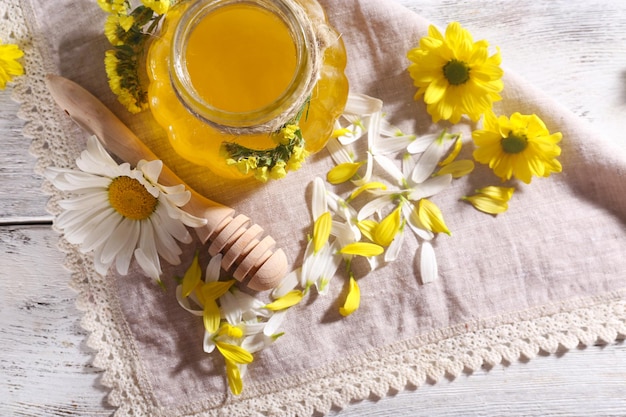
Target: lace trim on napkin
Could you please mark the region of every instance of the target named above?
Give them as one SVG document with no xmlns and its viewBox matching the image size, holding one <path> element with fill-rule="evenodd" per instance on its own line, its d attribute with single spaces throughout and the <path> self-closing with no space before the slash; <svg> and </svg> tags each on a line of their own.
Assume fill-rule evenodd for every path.
<svg viewBox="0 0 626 417">
<path fill-rule="evenodd" d="M 533 358 L 541 351 L 553 353 L 561 346 L 570 349 L 582 344 L 591 345 L 599 340 L 608 343 L 626 336 L 626 307 L 625 294 L 617 293 L 591 299 L 576 300 L 510 315 L 444 329 L 371 352 L 349 361 L 308 372 L 294 380 L 273 381 L 271 387 L 259 381 L 256 389 L 261 395 L 229 402 L 216 409 L 214 405 L 201 403 L 172 410 L 161 410 L 142 373 L 131 335 L 106 279 L 94 273 L 89 257 L 61 238 L 59 247 L 66 255 L 65 264 L 72 272 L 71 285 L 78 293 L 76 306 L 85 313 L 81 325 L 90 332 L 88 345 L 96 350 L 94 365 L 105 370 L 102 383 L 111 389 L 108 399 L 111 404 L 117 407 L 116 416 L 194 415 L 199 416 L 222 415 L 236 416 L 261 415 L 309 415 L 328 412 L 333 407 L 345 407 L 352 401 L 365 399 L 371 396 L 383 397 L 393 390 L 402 390 L 409 385 L 419 386 L 428 381 L 438 381 L 446 375 L 458 376 L 465 370 L 477 370 L 484 364 L 495 365 L 505 361 L 513 362 L 522 357 Z M 12 98 L 21 103 L 19 117 L 26 120 L 23 135 L 32 140 L 31 151 L 38 159 L 36 170 L 40 172 L 49 166 L 71 166 L 82 149 L 82 143 L 69 141 L 65 133 L 73 129 L 70 122 L 64 121 L 46 89 L 44 80 L 46 72 L 55 70 L 44 65 L 55 61 L 38 53 L 46 53 L 45 40 L 33 38 L 26 24 L 29 13 L 28 6 L 20 4 L 20 0 L 5 0 L 0 5 L 0 19 L 26 54 L 22 60 L 27 73 L 15 81 Z M 47 210 L 57 215 L 60 193 L 46 183 L 43 188 L 51 197 Z"/>
</svg>

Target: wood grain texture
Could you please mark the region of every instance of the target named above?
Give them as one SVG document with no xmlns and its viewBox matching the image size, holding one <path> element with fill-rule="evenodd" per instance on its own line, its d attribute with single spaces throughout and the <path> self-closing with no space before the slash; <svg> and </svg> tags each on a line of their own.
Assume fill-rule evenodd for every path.
<svg viewBox="0 0 626 417">
<path fill-rule="evenodd" d="M 0 416 L 109 416 L 115 411 L 105 404 L 106 389 L 100 385 L 101 371 L 90 365 L 93 353 L 84 343 L 86 334 L 79 325 L 81 314 L 74 306 L 75 294 L 68 286 L 69 274 L 63 267 L 63 256 L 56 246 L 58 236 L 49 226 L 27 224 L 51 219 L 45 210 L 47 198 L 40 191 L 41 177 L 33 172 L 36 160 L 29 154 L 29 144 L 20 133 L 23 122 L 16 117 L 18 105 L 10 100 L 10 88 L 0 92 L 0 318 Z M 521 75 L 593 126 L 595 130 L 626 149 L 626 140 L 622 134 L 626 129 L 626 3 L 619 1 L 556 0 L 539 2 L 527 0 L 396 0 L 441 27 L 453 20 L 459 21 L 479 39 L 486 39 L 501 48 L 505 69 Z M 487 415 L 510 416 L 526 415 L 543 416 L 573 415 L 584 416 L 626 415 L 626 344 L 622 342 L 605 346 L 592 346 L 540 357 L 533 360 L 499 365 L 415 389 L 411 388 L 386 398 L 362 401 L 330 414 L 340 417 L 373 416 L 478 416 Z"/>
</svg>

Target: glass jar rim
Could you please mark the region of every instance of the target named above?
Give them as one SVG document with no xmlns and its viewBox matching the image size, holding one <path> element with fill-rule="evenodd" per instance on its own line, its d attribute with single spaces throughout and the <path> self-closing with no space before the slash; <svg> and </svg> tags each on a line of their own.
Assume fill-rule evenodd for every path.
<svg viewBox="0 0 626 417">
<path fill-rule="evenodd" d="M 296 116 L 307 101 L 316 82 L 319 70 L 316 64 L 319 60 L 315 29 L 299 4 L 292 0 L 197 0 L 184 11 L 174 33 L 169 62 L 170 70 L 170 80 L 178 98 L 194 116 L 223 131 L 240 134 L 250 133 L 273 132 Z M 290 83 L 280 96 L 261 108 L 243 112 L 236 112 L 220 109 L 206 102 L 194 88 L 185 63 L 185 54 L 188 38 L 199 22 L 211 13 L 221 8 L 235 4 L 246 4 L 261 7 L 273 13 L 285 23 L 294 42 L 296 53 L 296 67 Z"/>
</svg>

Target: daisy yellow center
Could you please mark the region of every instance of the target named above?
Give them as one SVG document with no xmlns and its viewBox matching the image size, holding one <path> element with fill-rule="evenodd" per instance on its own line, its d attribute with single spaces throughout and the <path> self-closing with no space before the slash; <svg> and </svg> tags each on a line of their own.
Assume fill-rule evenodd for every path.
<svg viewBox="0 0 626 417">
<path fill-rule="evenodd" d="M 528 138 L 525 136 L 527 135 L 515 134 L 511 131 L 508 136 L 502 139 L 501 144 L 502 148 L 505 153 L 514 154 L 520 153 L 525 150 L 528 145 Z"/>
<path fill-rule="evenodd" d="M 148 190 L 136 179 L 125 176 L 121 176 L 113 179 L 108 190 L 109 203 L 121 216 L 134 220 L 143 220 L 148 218 L 155 211 L 158 200 L 148 192 Z"/>
<path fill-rule="evenodd" d="M 470 69 L 468 64 L 462 61 L 455 59 L 451 59 L 443 68 L 444 75 L 448 82 L 452 85 L 459 85 L 463 84 L 469 80 Z"/>
</svg>

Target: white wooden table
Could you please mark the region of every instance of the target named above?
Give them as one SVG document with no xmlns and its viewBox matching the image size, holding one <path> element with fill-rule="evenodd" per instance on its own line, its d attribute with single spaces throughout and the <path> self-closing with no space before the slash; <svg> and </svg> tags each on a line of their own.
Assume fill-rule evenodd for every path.
<svg viewBox="0 0 626 417">
<path fill-rule="evenodd" d="M 0 311 L 0 416 L 109 416 L 115 411 L 105 403 L 106 390 L 100 383 L 102 371 L 89 365 L 93 354 L 84 343 L 86 332 L 80 328 L 81 313 L 74 306 L 75 294 L 67 285 L 70 275 L 63 267 L 62 253 L 55 247 L 59 236 L 50 228 L 52 219 L 45 209 L 47 198 L 40 192 L 41 178 L 34 173 L 35 159 L 28 153 L 29 143 L 21 135 L 22 122 L 16 117 L 18 106 L 10 100 L 10 89 L 0 92 Z M 614 140 L 626 149 L 626 3 L 621 0 L 543 0 L 397 0 L 442 27 L 452 20 L 460 21 L 478 39 L 484 38 L 501 47 L 505 68 L 522 75 L 580 117 L 590 122 L 596 131 Z M 340 416 L 377 416 L 538 415 L 572 415 L 589 416 L 626 415 L 626 344 L 622 341 L 614 344 L 583 347 L 553 355 L 543 355 L 531 361 L 502 364 L 414 390 L 409 389 L 389 398 L 364 401 L 332 414 Z"/>
</svg>

